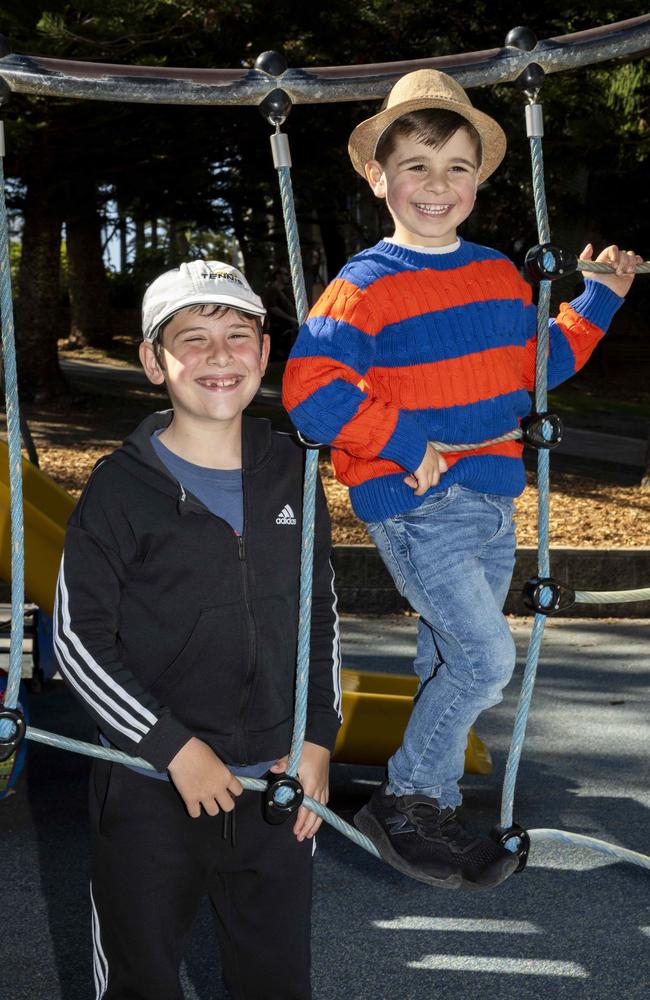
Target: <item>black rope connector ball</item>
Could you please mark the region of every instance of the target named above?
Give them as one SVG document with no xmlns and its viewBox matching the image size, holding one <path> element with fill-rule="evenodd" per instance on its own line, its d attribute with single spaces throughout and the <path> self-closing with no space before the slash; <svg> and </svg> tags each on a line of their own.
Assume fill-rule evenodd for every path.
<svg viewBox="0 0 650 1000">
<path fill-rule="evenodd" d="M 515 81 L 516 86 L 527 95 L 536 95 L 544 84 L 546 75 L 544 70 L 538 63 L 530 63 L 520 74 Z"/>
<path fill-rule="evenodd" d="M 505 46 L 516 48 L 522 51 L 532 51 L 536 46 L 538 41 L 534 32 L 529 28 L 525 26 L 517 26 L 509 31 L 506 37 Z"/>
<path fill-rule="evenodd" d="M 254 68 L 264 72 L 270 76 L 277 77 L 281 76 L 287 70 L 288 66 L 286 59 L 281 53 L 270 50 L 260 54 L 255 61 Z"/>
<path fill-rule="evenodd" d="M 25 718 L 19 709 L 0 706 L 0 722 L 9 722 L 13 724 L 15 730 L 8 736 L 0 736 L 0 762 L 8 760 L 16 750 L 25 736 L 26 728 Z"/>
<path fill-rule="evenodd" d="M 288 94 L 280 88 L 276 88 L 265 97 L 259 106 L 260 113 L 268 122 L 274 126 L 279 126 L 283 124 L 291 110 L 292 102 Z"/>
<path fill-rule="evenodd" d="M 513 874 L 521 873 L 525 869 L 529 855 L 530 845 L 530 838 L 528 832 L 518 824 L 514 823 L 508 827 L 505 827 L 500 824 L 495 825 L 490 832 L 491 839 L 504 848 L 508 841 L 514 838 L 518 839 L 518 845 L 516 851 L 512 852 L 519 858 L 519 863 Z"/>
<path fill-rule="evenodd" d="M 574 273 L 577 269 L 578 264 L 576 255 L 561 249 L 549 243 L 532 246 L 527 252 L 524 262 L 524 267 L 527 275 L 532 281 L 553 280 Z"/>
<path fill-rule="evenodd" d="M 286 773 L 282 773 L 276 776 L 274 780 L 270 781 L 267 789 L 264 794 L 263 814 L 266 821 L 274 825 L 281 824 L 298 810 L 303 801 L 304 791 L 298 779 Z M 276 800 L 276 793 L 283 788 L 289 789 L 292 793 L 292 798 L 285 803 Z"/>
<path fill-rule="evenodd" d="M 563 423 L 558 414 L 547 411 L 533 412 L 521 420 L 522 439 L 524 443 L 538 449 L 550 450 L 556 447 L 561 443 L 563 434 Z"/>
<path fill-rule="evenodd" d="M 525 606 L 535 612 L 549 617 L 571 607 L 575 604 L 575 590 L 567 585 L 553 578 L 534 577 L 525 582 L 522 593 Z"/>
</svg>

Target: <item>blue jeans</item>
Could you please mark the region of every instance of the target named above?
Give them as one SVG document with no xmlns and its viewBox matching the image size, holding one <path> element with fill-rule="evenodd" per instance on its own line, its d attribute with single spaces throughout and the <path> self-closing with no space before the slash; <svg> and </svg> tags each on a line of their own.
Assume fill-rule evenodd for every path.
<svg viewBox="0 0 650 1000">
<path fill-rule="evenodd" d="M 508 497 L 478 493 L 455 484 L 443 492 L 432 494 L 418 508 L 367 527 L 398 589 L 420 615 L 415 670 L 420 682 L 403 742 L 387 765 L 390 788 L 396 794 L 423 794 L 437 799 L 442 807 L 459 805 L 462 800 L 458 785 L 464 770 L 464 756 L 470 727 L 482 710 L 501 701 L 502 692 L 512 675 L 515 663 L 515 646 L 502 610 L 514 567 L 515 543 L 512 500 Z"/>
</svg>

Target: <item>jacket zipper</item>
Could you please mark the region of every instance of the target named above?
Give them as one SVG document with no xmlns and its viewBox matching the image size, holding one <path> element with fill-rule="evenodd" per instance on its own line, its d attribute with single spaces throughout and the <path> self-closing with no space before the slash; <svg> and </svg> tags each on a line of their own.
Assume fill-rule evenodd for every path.
<svg viewBox="0 0 650 1000">
<path fill-rule="evenodd" d="M 249 644 L 249 659 L 241 694 L 235 736 L 238 762 L 243 766 L 248 763 L 248 752 L 244 736 L 246 730 L 245 723 L 245 717 L 255 672 L 256 660 L 256 635 L 255 622 L 250 599 L 250 591 L 244 537 L 236 535 L 233 529 L 228 525 L 237 541 L 238 556 L 242 574 L 242 585 L 246 615 Z M 244 474 L 242 470 L 242 491 L 244 510 L 244 531 L 246 524 L 246 497 L 244 489 Z M 181 493 L 178 503 L 186 505 L 188 501 L 183 485 L 179 482 Z M 210 513 L 207 508 L 203 508 L 207 514 L 214 517 L 218 520 L 224 520 Z"/>
<path fill-rule="evenodd" d="M 246 492 L 244 488 L 245 477 L 242 470 L 242 485 L 244 516 L 244 534 L 237 537 L 239 558 L 242 571 L 242 579 L 245 609 L 246 607 L 249 645 L 249 658 L 248 665 L 242 688 L 236 734 L 236 741 L 239 753 L 239 759 L 242 764 L 248 763 L 248 749 L 245 742 L 244 735 L 246 730 L 245 718 L 255 673 L 256 661 L 256 634 L 255 621 L 251 605 L 245 545 L 246 518 Z"/>
</svg>

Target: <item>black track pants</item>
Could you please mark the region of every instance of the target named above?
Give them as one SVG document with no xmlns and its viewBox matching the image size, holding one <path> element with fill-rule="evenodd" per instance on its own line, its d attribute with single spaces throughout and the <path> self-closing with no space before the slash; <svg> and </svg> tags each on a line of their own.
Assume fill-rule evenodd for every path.
<svg viewBox="0 0 650 1000">
<path fill-rule="evenodd" d="M 291 821 L 275 827 L 265 822 L 261 810 L 261 793 L 243 791 L 236 804 L 236 845 L 223 835 L 223 816 L 190 819 L 172 784 L 139 775 L 122 766 L 99 761 L 93 765 L 90 786 L 91 852 L 94 964 L 97 1000 L 183 1000 L 178 973 L 199 905 L 206 894 L 212 901 L 225 981 L 233 1000 L 308 1000 L 310 996 L 310 923 L 312 876 L 312 841 L 296 842 Z"/>
</svg>

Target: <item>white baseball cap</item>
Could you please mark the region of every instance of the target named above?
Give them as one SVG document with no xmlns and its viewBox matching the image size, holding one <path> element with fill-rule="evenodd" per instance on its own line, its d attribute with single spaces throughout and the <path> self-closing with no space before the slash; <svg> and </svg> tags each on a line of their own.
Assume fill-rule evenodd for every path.
<svg viewBox="0 0 650 1000">
<path fill-rule="evenodd" d="M 266 313 L 262 300 L 253 291 L 243 274 L 232 265 L 218 261 L 193 260 L 182 264 L 177 268 L 164 273 L 154 280 L 145 293 L 142 305 L 142 324 L 144 341 L 153 341 L 157 336 L 160 326 L 180 310 L 193 305 L 220 304 L 263 318 Z"/>
</svg>

